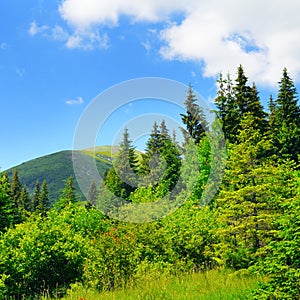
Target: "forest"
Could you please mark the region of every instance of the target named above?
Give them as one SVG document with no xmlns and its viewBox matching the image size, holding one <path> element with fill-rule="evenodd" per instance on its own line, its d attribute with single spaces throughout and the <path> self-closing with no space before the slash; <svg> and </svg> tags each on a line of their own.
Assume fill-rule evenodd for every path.
<svg viewBox="0 0 300 300">
<path fill-rule="evenodd" d="M 161 278 L 184 278 L 219 272 L 229 279 L 231 275 L 247 278 L 252 282 L 242 292 L 242 298 L 225 296 L 205 299 L 300 299 L 300 196 L 299 181 L 300 112 L 296 87 L 287 69 L 283 69 L 276 96 L 270 96 L 267 109 L 263 105 L 255 83 L 249 84 L 243 67 L 239 66 L 234 80 L 229 76 L 220 75 L 217 81 L 218 88 L 215 100 L 216 114 L 221 127 L 214 123 L 210 124 L 190 84 L 184 102 L 186 110 L 181 116 L 184 142 L 180 145 L 175 134 L 169 131 L 165 122 L 154 123 L 144 153 L 136 152 L 130 137 L 130 132 L 125 129 L 118 153 L 111 168 L 106 171 L 102 183 L 91 182 L 87 201 L 79 201 L 74 185 L 74 177 L 65 178 L 65 186 L 56 202 L 50 203 L 47 182 L 37 182 L 33 194 L 29 193 L 26 186 L 20 181 L 17 168 L 11 179 L 4 173 L 0 178 L 0 299 L 55 299 L 92 290 L 100 300 L 100 294 L 128 289 Z M 151 206 L 164 198 L 168 206 Z M 142 210 L 134 215 L 132 207 L 141 206 Z M 195 294 L 190 298 L 188 293 L 183 299 L 202 299 Z M 92 299 L 85 296 L 70 299 Z M 139 299 L 172 299 L 162 297 Z M 215 191 L 218 181 L 221 185 Z"/>
</svg>

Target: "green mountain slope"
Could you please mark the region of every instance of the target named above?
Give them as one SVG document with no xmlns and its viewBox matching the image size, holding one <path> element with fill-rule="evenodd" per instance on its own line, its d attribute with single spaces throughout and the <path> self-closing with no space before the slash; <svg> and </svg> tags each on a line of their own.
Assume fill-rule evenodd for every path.
<svg viewBox="0 0 300 300">
<path fill-rule="evenodd" d="M 30 193 L 33 193 L 37 179 L 41 184 L 45 179 L 47 182 L 51 201 L 53 202 L 59 198 L 61 190 L 64 188 L 65 182 L 63 182 L 72 175 L 74 179 L 74 184 L 80 200 L 85 198 L 79 188 L 73 169 L 72 151 L 63 151 L 37 158 L 21 164 L 5 171 L 11 179 L 14 169 L 18 169 L 19 176 L 22 184 L 26 184 Z M 76 152 L 76 159 L 80 158 L 82 161 L 91 162 L 96 161 L 97 168 L 101 177 L 111 166 L 112 158 L 110 154 L 110 146 L 96 147 L 94 152 L 93 149 L 91 149 Z"/>
</svg>

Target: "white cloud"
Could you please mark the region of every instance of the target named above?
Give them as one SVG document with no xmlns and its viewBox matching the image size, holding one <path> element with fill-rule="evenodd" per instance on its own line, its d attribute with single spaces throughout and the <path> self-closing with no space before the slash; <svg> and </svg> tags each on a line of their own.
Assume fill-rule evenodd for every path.
<svg viewBox="0 0 300 300">
<path fill-rule="evenodd" d="M 4 42 L 1 42 L 0 45 L 0 49 L 2 50 L 6 50 L 8 46 L 8 44 Z"/>
<path fill-rule="evenodd" d="M 162 43 L 160 53 L 165 59 L 188 61 L 193 61 L 202 66 L 204 76 L 210 77 L 215 76 L 221 71 L 225 73 L 230 72 L 234 77 L 239 64 L 243 65 L 250 80 L 260 84 L 273 85 L 280 79 L 282 68 L 286 66 L 296 81 L 300 82 L 300 20 L 299 16 L 300 6 L 299 0 L 267 0 L 263 1 L 211 0 L 142 0 L 62 0 L 59 10 L 62 19 L 66 21 L 71 31 L 65 45 L 70 48 L 93 49 L 97 47 L 107 47 L 108 36 L 99 35 L 99 30 L 105 26 L 112 27 L 117 26 L 121 16 L 128 16 L 134 23 L 141 22 L 158 23 L 164 28 L 156 35 Z M 34 35 L 44 29 L 32 23 L 31 34 Z M 175 13 L 180 15 L 180 22 L 173 22 Z M 149 44 L 144 43 L 144 48 L 149 49 Z"/>
<path fill-rule="evenodd" d="M 146 52 L 150 53 L 149 52 L 151 51 L 152 47 L 151 48 L 151 44 L 148 40 L 143 42 L 142 41 L 142 46 L 145 48 Z"/>
<path fill-rule="evenodd" d="M 84 101 L 82 97 L 78 97 L 75 99 L 69 99 L 64 102 L 68 105 L 79 105 L 84 103 Z"/>
<path fill-rule="evenodd" d="M 44 25 L 40 26 L 34 21 L 32 22 L 31 22 L 29 30 L 29 34 L 33 36 L 38 35 L 36 34 L 41 34 L 48 30 L 49 28 L 48 26 Z"/>
<path fill-rule="evenodd" d="M 90 50 L 102 48 L 108 48 L 109 46 L 109 40 L 107 35 L 106 34 L 100 35 L 99 31 L 85 30 L 80 30 L 69 36 L 66 42 L 66 47 L 72 49 L 77 48 L 85 50 Z"/>
<path fill-rule="evenodd" d="M 221 1 L 212 0 L 205 5 L 199 1 L 199 8 L 188 15 L 180 25 L 173 24 L 161 32 L 161 39 L 166 45 L 160 49 L 162 56 L 167 59 L 191 60 L 203 63 L 203 72 L 205 76 L 214 76 L 220 72 L 229 72 L 235 75 L 237 66 L 242 63 L 250 79 L 260 84 L 273 85 L 278 81 L 283 67 L 287 67 L 296 80 L 300 81 L 300 60 L 299 56 L 300 50 L 300 20 L 297 16 L 300 6 L 300 2 L 291 0 L 286 2 L 276 1 L 252 1 L 247 3 L 240 1 Z"/>
<path fill-rule="evenodd" d="M 141 21 L 156 22 L 169 17 L 170 13 L 180 12 L 190 10 L 195 4 L 196 0 L 188 0 L 184 1 L 180 0 L 122 0 L 123 1 L 117 0 L 63 0 L 59 8 L 59 11 L 63 19 L 73 26 L 77 27 L 86 28 L 96 24 L 102 24 L 112 26 L 117 26 L 120 15 L 126 15 L 131 17 L 136 22 Z"/>
<path fill-rule="evenodd" d="M 25 69 L 23 68 L 21 68 L 17 67 L 16 70 L 17 75 L 21 78 L 23 78 L 25 73 Z"/>
<path fill-rule="evenodd" d="M 66 31 L 60 26 L 55 26 L 55 27 L 51 29 L 50 33 L 49 33 L 51 38 L 55 40 L 61 41 L 65 41 L 69 39 L 69 35 L 67 31 Z"/>
</svg>

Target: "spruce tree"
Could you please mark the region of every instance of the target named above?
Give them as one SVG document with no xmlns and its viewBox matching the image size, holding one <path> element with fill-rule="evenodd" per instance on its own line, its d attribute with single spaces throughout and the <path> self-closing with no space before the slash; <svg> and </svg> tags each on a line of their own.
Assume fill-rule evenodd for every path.
<svg viewBox="0 0 300 300">
<path fill-rule="evenodd" d="M 61 193 L 60 199 L 54 205 L 56 209 L 60 210 L 77 202 L 77 197 L 75 189 L 73 182 L 73 178 L 71 175 L 68 180 L 65 181 L 65 186 Z"/>
<path fill-rule="evenodd" d="M 184 103 L 186 109 L 186 113 L 184 114 L 180 114 L 182 119 L 183 124 L 184 124 L 189 137 L 190 137 L 194 140 L 197 145 L 208 130 L 208 124 L 203 108 L 198 105 L 197 103 L 196 94 L 195 96 L 191 83 L 188 88 L 187 97 Z"/>
<path fill-rule="evenodd" d="M 133 146 L 129 136 L 128 130 L 126 127 L 123 134 L 123 139 L 120 145 L 119 151 L 115 159 L 111 168 L 106 177 L 105 182 L 106 185 L 115 196 L 120 197 L 125 199 L 129 197 L 130 193 L 134 191 L 138 185 L 138 175 L 137 177 L 138 168 L 137 164 L 138 160 Z"/>
<path fill-rule="evenodd" d="M 31 210 L 31 199 L 29 193 L 28 194 L 26 183 L 22 188 L 22 190 L 20 195 L 19 204 L 19 213 L 20 211 L 22 221 L 24 221 L 29 214 L 29 213 Z"/>
<path fill-rule="evenodd" d="M 96 203 L 99 193 L 98 189 L 94 180 L 91 183 L 90 187 L 89 188 L 87 200 L 88 202 L 88 207 L 95 206 L 96 204 Z"/>
<path fill-rule="evenodd" d="M 44 180 L 42 185 L 41 192 L 40 191 L 38 206 L 36 207 L 36 211 L 42 215 L 42 216 L 46 216 L 46 213 L 49 207 L 49 194 L 48 187 L 46 181 L 47 180 Z"/>
<path fill-rule="evenodd" d="M 10 192 L 11 192 L 11 188 L 9 180 L 6 174 L 4 174 L 0 179 L 0 232 L 4 231 L 12 225 L 14 224 L 14 222 L 16 211 L 14 204 L 12 200 Z"/>
<path fill-rule="evenodd" d="M 276 101 L 274 107 L 274 123 L 269 125 L 273 127 L 271 128 L 274 133 L 273 137 L 276 149 L 279 156 L 284 157 L 288 156 L 292 158 L 296 161 L 298 161 L 298 156 L 300 145 L 300 109 L 298 103 L 298 98 L 296 88 L 286 68 L 284 68 L 282 77 L 279 83 L 279 89 Z"/>
<path fill-rule="evenodd" d="M 226 80 L 221 75 L 218 81 L 219 87 L 215 101 L 217 109 L 217 114 L 223 124 L 223 129 L 226 139 L 231 143 L 236 143 L 243 118 L 247 113 L 251 113 L 255 120 L 253 125 L 263 133 L 267 132 L 267 114 L 264 112 L 255 83 L 251 87 L 247 83 L 248 79 L 244 72 L 244 68 L 240 65 L 238 68 L 238 74 L 234 86 L 231 80 L 229 74 Z"/>
<path fill-rule="evenodd" d="M 224 79 L 221 73 L 217 82 L 219 87 L 218 89 L 217 96 L 215 102 L 217 109 L 217 117 L 221 120 L 225 137 L 230 143 L 236 140 L 236 135 L 238 128 L 239 123 L 238 112 L 234 99 L 233 88 L 233 83 L 231 79 L 229 73 L 226 79 Z"/>
<path fill-rule="evenodd" d="M 22 190 L 22 186 L 19 178 L 18 171 L 19 170 L 15 169 L 13 175 L 11 185 L 11 190 L 10 192 L 15 209 L 16 214 L 14 218 L 15 218 L 15 223 L 19 223 L 20 222 L 22 217 L 21 217 L 20 198 Z"/>
<path fill-rule="evenodd" d="M 38 180 L 37 179 L 35 186 L 35 188 L 34 193 L 32 198 L 30 211 L 33 212 L 35 212 L 39 204 L 40 198 L 41 189 L 40 188 L 40 184 Z"/>
<path fill-rule="evenodd" d="M 284 174 L 288 174 L 287 168 L 275 165 L 272 159 L 265 158 L 264 153 L 272 147 L 272 141 L 262 135 L 259 129 L 254 126 L 255 120 L 254 116 L 249 113 L 244 116 L 241 125 L 241 129 L 238 136 L 238 143 L 230 145 L 229 158 L 227 161 L 227 167 L 220 192 L 217 197 L 215 204 L 217 208 L 216 213 L 218 215 L 217 220 L 221 226 L 218 232 L 220 242 L 217 246 L 219 255 L 229 267 L 237 268 L 246 268 L 250 266 L 258 250 L 266 245 L 275 229 L 274 222 L 281 212 L 278 208 L 281 200 L 288 192 L 289 188 L 286 183 L 286 178 Z"/>
<path fill-rule="evenodd" d="M 160 197 L 172 190 L 176 184 L 179 177 L 181 164 L 180 151 L 172 141 L 165 122 L 163 119 L 159 127 L 155 121 L 149 138 L 146 144 L 146 154 L 143 155 L 141 165 L 141 173 L 143 176 L 142 186 L 153 188 L 153 192 L 157 192 L 159 197 Z"/>
<path fill-rule="evenodd" d="M 266 132 L 268 128 L 267 115 L 264 111 L 264 109 L 260 101 L 259 93 L 256 87 L 255 83 L 254 82 L 252 86 L 250 89 L 250 96 L 248 100 L 246 112 L 251 113 L 254 119 L 254 124 L 255 128 L 258 128 L 262 134 L 266 133 Z"/>
<path fill-rule="evenodd" d="M 21 194 L 22 188 L 22 186 L 19 178 L 18 171 L 19 170 L 15 169 L 13 175 L 11 185 L 11 196 L 13 200 L 15 206 L 18 210 L 19 204 L 19 199 Z"/>
</svg>

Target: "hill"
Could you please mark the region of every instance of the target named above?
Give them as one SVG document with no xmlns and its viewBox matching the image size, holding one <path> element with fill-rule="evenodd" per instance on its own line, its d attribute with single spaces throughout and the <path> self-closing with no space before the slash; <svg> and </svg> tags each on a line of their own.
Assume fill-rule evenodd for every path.
<svg viewBox="0 0 300 300">
<path fill-rule="evenodd" d="M 37 179 L 41 184 L 45 179 L 48 185 L 50 198 L 52 202 L 59 198 L 61 191 L 64 187 L 65 183 L 64 181 L 72 175 L 74 179 L 74 185 L 78 194 L 79 198 L 83 200 L 84 196 L 80 190 L 73 170 L 72 151 L 62 151 L 37 158 L 16 166 L 5 171 L 11 179 L 14 171 L 17 168 L 22 185 L 26 184 L 29 192 L 33 193 Z M 103 176 L 105 170 L 109 170 L 111 166 L 113 158 L 111 155 L 112 150 L 110 146 L 101 146 L 94 149 L 89 149 L 81 151 L 76 151 L 76 154 L 86 160 L 91 159 L 95 159 L 98 170 L 100 175 Z M 112 152 L 116 154 L 116 151 Z"/>
</svg>

